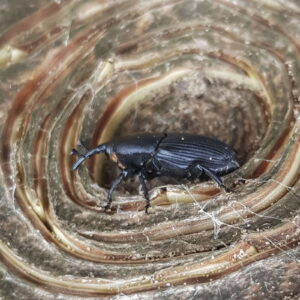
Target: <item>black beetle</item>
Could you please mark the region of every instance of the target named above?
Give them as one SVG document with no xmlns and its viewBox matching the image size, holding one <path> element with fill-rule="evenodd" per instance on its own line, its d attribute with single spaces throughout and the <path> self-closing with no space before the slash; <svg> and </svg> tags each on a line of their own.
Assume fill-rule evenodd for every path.
<svg viewBox="0 0 300 300">
<path fill-rule="evenodd" d="M 111 205 L 113 192 L 121 182 L 127 178 L 138 175 L 146 201 L 145 211 L 147 213 L 150 206 L 148 191 L 145 180 L 150 180 L 156 177 L 167 176 L 179 179 L 194 179 L 198 178 L 203 179 L 212 179 L 222 188 L 229 191 L 219 177 L 233 171 L 239 167 L 236 157 L 235 151 L 228 145 L 216 139 L 200 135 L 184 134 L 165 134 L 161 135 L 151 134 L 140 134 L 131 136 L 123 137 L 107 143 L 102 144 L 80 156 L 71 169 L 76 170 L 84 160 L 95 154 L 104 153 L 119 166 L 122 171 L 118 177 L 113 183 L 108 193 L 108 202 L 104 209 L 108 209 Z M 73 149 L 71 153 L 79 155 L 77 150 Z"/>
</svg>

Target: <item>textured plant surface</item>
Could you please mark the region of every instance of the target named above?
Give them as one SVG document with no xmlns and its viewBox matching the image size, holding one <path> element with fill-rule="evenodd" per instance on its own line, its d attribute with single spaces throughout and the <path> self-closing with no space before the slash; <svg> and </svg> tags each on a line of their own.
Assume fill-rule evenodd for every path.
<svg viewBox="0 0 300 300">
<path fill-rule="evenodd" d="M 5 299 L 80 299 L 84 298 L 145 299 L 297 299 L 300 295 L 300 123 L 299 114 L 300 92 L 300 5 L 298 0 L 218 0 L 112 1 L 104 0 L 21 1 L 3 1 L 0 8 L 0 257 L 0 295 Z M 106 214 L 101 207 L 106 204 L 107 190 L 119 170 L 101 155 L 91 158 L 76 173 L 70 170 L 75 159 L 69 152 L 80 142 L 90 148 L 118 136 L 139 132 L 189 132 L 215 137 L 235 147 L 242 167 L 223 179 L 233 193 L 224 193 L 212 182 L 178 182 L 164 178 L 151 181 L 151 207 L 149 215 L 144 213 L 144 200 L 137 180 L 122 185 L 115 194 L 112 211 Z"/>
</svg>

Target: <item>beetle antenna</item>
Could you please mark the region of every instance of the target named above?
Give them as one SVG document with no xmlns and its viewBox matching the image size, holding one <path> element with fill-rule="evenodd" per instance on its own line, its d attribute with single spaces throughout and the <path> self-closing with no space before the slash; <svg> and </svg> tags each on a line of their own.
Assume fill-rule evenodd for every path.
<svg viewBox="0 0 300 300">
<path fill-rule="evenodd" d="M 84 154 L 80 155 L 79 159 L 73 164 L 72 169 L 72 170 L 76 170 L 80 166 L 83 161 L 92 156 L 95 154 L 97 154 L 102 153 L 106 151 L 107 144 L 102 144 L 90 150 Z M 72 150 L 72 154 L 78 154 L 78 151 L 74 149 Z"/>
</svg>

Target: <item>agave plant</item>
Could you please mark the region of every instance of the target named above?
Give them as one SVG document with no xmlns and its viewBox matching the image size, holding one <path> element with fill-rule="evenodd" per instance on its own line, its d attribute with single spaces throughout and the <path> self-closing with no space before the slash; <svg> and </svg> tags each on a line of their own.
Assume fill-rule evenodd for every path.
<svg viewBox="0 0 300 300">
<path fill-rule="evenodd" d="M 300 123 L 299 119 L 300 45 L 300 1 L 193 0 L 137 1 L 126 0 L 104 1 L 65 0 L 52 2 L 41 0 L 19 3 L 13 1 L 3 4 L 0 13 L 0 73 L 1 79 L 0 92 L 0 183 L 0 295 L 5 299 L 68 299 L 94 297 L 110 297 L 114 295 L 133 294 L 138 299 L 196 298 L 203 299 L 241 299 L 253 296 L 257 299 L 296 297 L 300 294 L 300 229 L 299 201 L 300 185 Z M 90 149 L 115 137 L 148 132 L 184 132 L 214 137 L 232 146 L 237 152 L 242 167 L 223 178 L 232 193 L 224 193 L 211 181 L 170 181 L 167 177 L 151 182 L 151 208 L 148 215 L 144 213 L 145 201 L 141 192 L 137 195 L 138 181 L 131 181 L 119 188 L 115 195 L 112 212 L 103 212 L 107 196 L 107 190 L 118 169 L 102 156 L 94 156 L 76 174 L 70 169 L 75 160 L 69 152 L 79 144 Z"/>
</svg>

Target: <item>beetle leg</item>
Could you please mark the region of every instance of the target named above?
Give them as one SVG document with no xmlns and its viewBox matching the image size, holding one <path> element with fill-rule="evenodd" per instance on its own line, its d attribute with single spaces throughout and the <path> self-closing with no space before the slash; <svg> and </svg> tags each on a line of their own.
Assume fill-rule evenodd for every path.
<svg viewBox="0 0 300 300">
<path fill-rule="evenodd" d="M 156 146 L 154 151 L 151 155 L 151 161 L 153 164 L 157 169 L 158 172 L 161 168 L 162 167 L 158 166 L 158 162 L 155 157 L 159 148 L 159 147 L 163 140 L 167 137 L 167 133 L 164 133 L 164 134 L 159 140 Z"/>
<path fill-rule="evenodd" d="M 226 192 L 230 192 L 230 189 L 226 187 L 221 178 L 219 177 L 211 171 L 208 169 L 201 167 L 205 174 L 208 176 L 219 185 L 220 188 L 223 188 Z"/>
<path fill-rule="evenodd" d="M 167 136 L 167 133 L 164 133 L 164 134 L 159 140 L 156 146 L 153 155 L 152 153 L 152 157 L 156 154 L 161 143 Z"/>
<path fill-rule="evenodd" d="M 196 164 L 195 167 L 199 169 L 202 173 L 203 172 L 214 181 L 218 184 L 219 187 L 223 189 L 227 192 L 230 192 L 230 189 L 226 187 L 221 178 L 219 177 L 213 172 L 206 168 L 205 168 L 200 164 Z"/>
<path fill-rule="evenodd" d="M 154 150 L 151 155 L 151 158 L 147 160 L 147 161 L 143 163 L 143 166 L 151 165 L 152 164 L 156 169 L 156 174 L 159 175 L 160 175 L 160 172 L 161 166 L 159 166 L 159 162 L 158 161 L 155 157 L 157 153 L 159 147 L 162 141 L 167 137 L 167 133 L 164 133 L 164 134 L 159 140 L 156 145 Z"/>
<path fill-rule="evenodd" d="M 144 196 L 146 200 L 145 212 L 148 213 L 148 210 L 150 206 L 150 200 L 147 186 L 145 182 L 145 176 L 141 173 L 140 172 L 139 178 L 142 188 Z"/>
<path fill-rule="evenodd" d="M 128 176 L 128 172 L 125 170 L 122 171 L 122 172 L 112 184 L 110 189 L 108 193 L 107 202 L 106 206 L 103 208 L 106 210 L 110 208 L 112 201 L 112 195 L 114 191 L 123 180 Z"/>
</svg>

